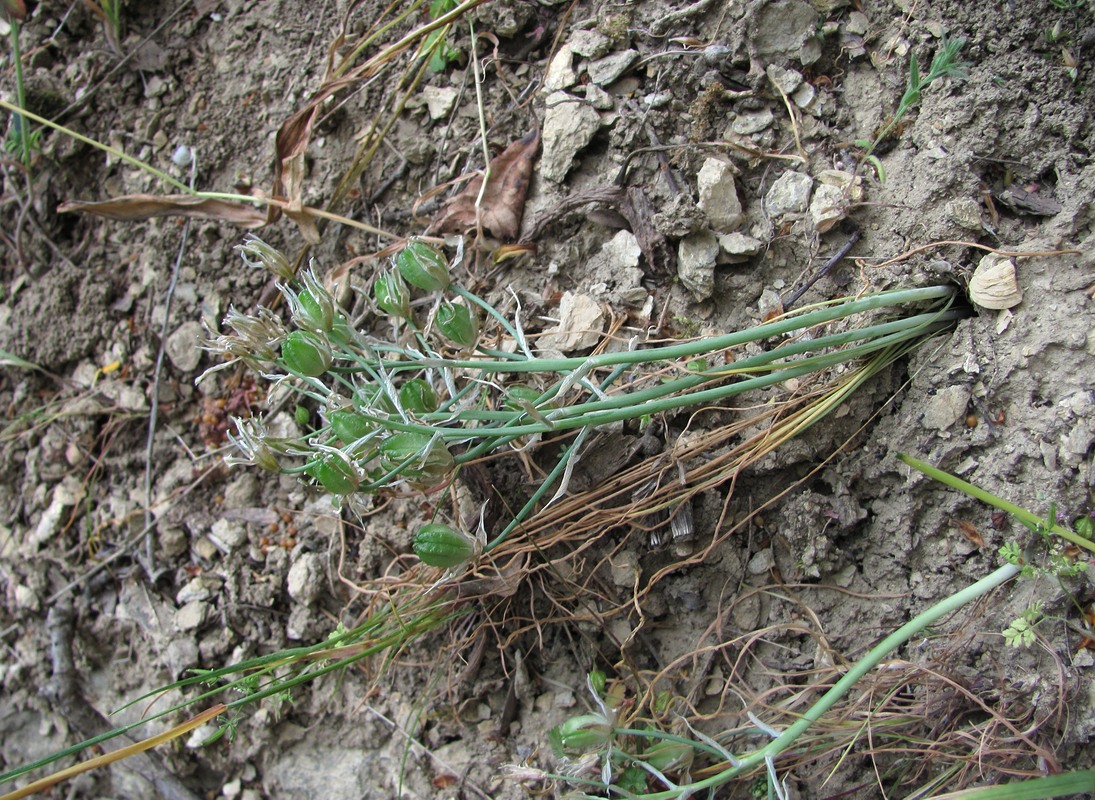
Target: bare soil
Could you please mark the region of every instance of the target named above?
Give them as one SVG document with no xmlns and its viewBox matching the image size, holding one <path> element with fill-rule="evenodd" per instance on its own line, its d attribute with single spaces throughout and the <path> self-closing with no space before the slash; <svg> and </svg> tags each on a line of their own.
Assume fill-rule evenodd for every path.
<svg viewBox="0 0 1095 800">
<path fill-rule="evenodd" d="M 1020 303 L 1006 311 L 971 307 L 968 319 L 858 392 L 842 409 L 722 487 L 695 497 L 693 538 L 655 549 L 640 532 L 600 531 L 569 576 L 541 570 L 512 596 L 477 605 L 468 629 L 434 631 L 399 653 L 296 688 L 291 699 L 244 708 L 229 737 L 203 748 L 209 728 L 123 765 L 82 775 L 56 797 L 524 797 L 543 788 L 506 778 L 506 764 L 556 770 L 547 730 L 590 707 L 585 674 L 604 669 L 632 703 L 665 691 L 709 734 L 750 726 L 747 711 L 780 728 L 806 707 L 794 688 L 830 678 L 913 615 L 993 570 L 1005 542 L 1017 541 L 1037 566 L 1048 558 L 1037 536 L 979 503 L 911 472 L 895 456 L 906 451 L 1026 508 L 1071 523 L 1094 512 L 1095 214 L 1094 5 L 1025 0 L 1010 3 L 763 0 L 723 3 L 496 0 L 474 10 L 488 146 L 493 155 L 533 130 L 543 137 L 520 232 L 535 250 L 497 265 L 470 258 L 481 293 L 501 303 L 515 289 L 535 332 L 550 329 L 566 291 L 672 336 L 707 335 L 753 325 L 859 231 L 852 254 L 804 295 L 802 304 L 877 288 L 967 282 L 986 251 L 1067 253 L 1016 258 Z M 0 370 L 5 426 L 0 443 L 0 767 L 9 770 L 145 714 L 144 702 L 105 717 L 143 694 L 191 673 L 322 640 L 365 610 L 371 583 L 403 555 L 431 500 L 414 496 L 359 515 L 296 479 L 222 465 L 228 416 L 262 409 L 264 388 L 240 371 L 194 380 L 215 363 L 197 344 L 233 305 L 246 310 L 273 297 L 270 276 L 244 266 L 235 251 L 245 231 L 217 220 L 118 221 L 56 211 L 61 202 L 171 191 L 143 171 L 62 134 L 46 130 L 28 171 L 10 153 L 3 163 L 0 349 L 38 366 Z M 36 4 L 21 31 L 28 108 L 189 183 L 184 146 L 196 157 L 195 187 L 225 192 L 271 191 L 276 131 L 320 86 L 337 35 L 352 43 L 381 15 L 384 3 L 283 0 L 127 3 L 121 40 L 113 44 L 84 4 Z M 1064 580 L 1047 574 L 1013 583 L 901 650 L 823 730 L 847 747 L 777 762 L 792 797 L 903 797 L 953 768 L 944 786 L 959 788 L 1090 766 L 1095 717 L 1091 570 Z M 423 234 L 453 179 L 484 166 L 467 22 L 452 32 L 453 63 L 426 75 L 337 212 L 400 236 Z M 327 101 L 307 152 L 304 201 L 324 208 L 382 108 L 403 93 L 392 73 Z M 332 223 L 312 248 L 285 217 L 257 234 L 348 284 L 367 288 L 388 240 Z M 925 71 L 944 37 L 964 39 L 965 76 L 939 78 L 876 151 L 885 181 L 856 144 L 887 126 L 905 89 L 911 53 Z M 797 173 L 810 203 L 829 169 L 858 181 L 828 226 L 805 205 L 780 208 L 773 187 Z M 868 724 L 903 710 L 920 719 L 913 757 Z M 621 184 L 650 203 L 640 249 L 634 205 L 567 202 Z M 1009 648 L 1001 632 L 1034 601 L 1044 604 L 1034 646 Z M 727 198 L 705 201 L 701 171 L 723 165 L 742 211 L 729 221 Z M 624 465 L 590 459 L 574 487 L 593 485 Z M 423 10 L 374 43 L 369 55 L 428 18 Z M 134 731 L 139 739 L 184 718 L 181 714 Z M 10 54 L 4 62 L 4 97 L 15 98 Z M 666 419 L 669 443 L 694 422 Z M 718 796 L 750 796 L 754 776 Z M 718 425 L 730 412 L 706 412 L 697 429 Z M 571 593 L 569 580 L 583 570 L 587 595 Z M 152 402 L 159 412 L 151 447 L 146 448 Z M 167 353 L 158 385 L 152 379 L 162 344 Z"/>
</svg>

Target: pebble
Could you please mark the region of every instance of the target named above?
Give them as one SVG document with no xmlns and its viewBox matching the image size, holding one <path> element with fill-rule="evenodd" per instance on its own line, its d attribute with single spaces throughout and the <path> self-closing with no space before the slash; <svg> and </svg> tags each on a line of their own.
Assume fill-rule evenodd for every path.
<svg viewBox="0 0 1095 800">
<path fill-rule="evenodd" d="M 808 65 L 820 58 L 820 45 L 815 34 L 819 14 L 810 4 L 800 0 L 776 0 L 762 5 L 752 19 L 749 31 L 749 38 L 759 55 L 766 56 L 783 56 L 796 58 L 804 65 Z"/>
<path fill-rule="evenodd" d="M 571 168 L 574 158 L 578 152 L 588 145 L 601 124 L 601 118 L 597 111 L 588 104 L 564 92 L 556 92 L 547 97 L 543 133 L 543 151 L 540 164 L 541 176 L 546 180 L 556 183 L 562 182 Z"/>
<path fill-rule="evenodd" d="M 595 59 L 602 57 L 609 51 L 609 39 L 598 31 L 580 30 L 573 33 L 567 43 L 575 54 L 586 58 Z"/>
<path fill-rule="evenodd" d="M 287 591 L 291 598 L 304 605 L 312 605 L 318 597 L 321 591 L 324 571 L 322 559 L 316 553 L 303 553 L 290 567 L 287 578 Z"/>
<path fill-rule="evenodd" d="M 199 576 L 194 578 L 182 587 L 177 594 L 175 599 L 178 605 L 183 606 L 196 601 L 204 601 L 209 599 L 212 595 L 211 590 L 212 586 L 210 581 L 202 576 Z"/>
<path fill-rule="evenodd" d="M 765 197 L 764 204 L 768 215 L 776 220 L 791 214 L 798 214 L 803 212 L 807 209 L 813 184 L 813 180 L 806 174 L 790 171 L 780 176 L 771 187 Z"/>
<path fill-rule="evenodd" d="M 194 637 L 173 637 L 165 649 L 165 656 L 170 674 L 174 677 L 183 677 L 187 671 L 200 663 L 200 656 L 199 649 Z"/>
<path fill-rule="evenodd" d="M 768 573 L 775 564 L 774 556 L 771 548 L 765 548 L 754 555 L 749 561 L 747 565 L 747 571 L 753 575 L 762 575 Z"/>
<path fill-rule="evenodd" d="M 593 82 L 601 86 L 607 86 L 615 81 L 639 59 L 639 53 L 631 49 L 616 52 L 592 62 L 587 66 L 587 73 Z"/>
<path fill-rule="evenodd" d="M 825 233 L 833 227 L 846 216 L 848 201 L 844 191 L 838 187 L 826 184 L 821 184 L 817 188 L 810 203 L 807 217 L 810 224 L 818 233 Z"/>
<path fill-rule="evenodd" d="M 743 260 L 759 253 L 763 247 L 762 241 L 740 232 L 735 232 L 719 236 L 718 240 L 720 247 L 725 254 L 730 257 L 731 262 Z"/>
<path fill-rule="evenodd" d="M 742 114 L 735 117 L 730 126 L 732 133 L 744 136 L 752 135 L 769 127 L 774 122 L 774 113 L 768 108 L 759 111 Z"/>
<path fill-rule="evenodd" d="M 459 95 L 459 90 L 453 87 L 424 86 L 421 91 L 421 95 L 426 105 L 429 116 L 434 121 L 445 119 L 451 112 Z"/>
<path fill-rule="evenodd" d="M 792 69 L 788 69 L 771 63 L 766 70 L 766 74 L 769 80 L 785 94 L 790 95 L 802 84 L 803 80 L 802 74 Z"/>
<path fill-rule="evenodd" d="M 244 525 L 234 520 L 220 519 L 213 523 L 210 533 L 211 537 L 224 546 L 226 550 L 230 551 L 244 545 L 248 540 L 247 530 Z"/>
<path fill-rule="evenodd" d="M 174 627 L 181 632 L 192 631 L 201 627 L 208 619 L 212 611 L 211 605 L 203 601 L 192 601 L 183 606 L 176 611 L 174 617 Z"/>
<path fill-rule="evenodd" d="M 641 572 L 638 555 L 635 551 L 629 550 L 618 553 L 610 559 L 610 577 L 614 585 L 623 588 L 629 588 L 636 585 L 636 581 Z"/>
<path fill-rule="evenodd" d="M 928 398 L 924 405 L 925 409 L 921 421 L 923 427 L 930 430 L 945 431 L 966 418 L 967 409 L 971 398 L 971 391 L 969 387 L 962 385 L 953 385 L 939 389 L 932 397 Z"/>
<path fill-rule="evenodd" d="M 692 293 L 696 300 L 706 300 L 712 295 L 714 288 L 714 275 L 719 249 L 719 242 L 715 235 L 709 231 L 702 231 L 684 237 L 680 242 L 678 250 L 678 275 L 683 285 Z"/>
<path fill-rule="evenodd" d="M 541 349 L 547 351 L 567 352 L 595 347 L 600 342 L 604 323 L 604 314 L 599 303 L 592 296 L 566 291 L 561 299 L 558 312 L 559 324 L 545 333 L 538 342 Z"/>
<path fill-rule="evenodd" d="M 980 233 L 983 229 L 983 221 L 981 207 L 977 201 L 971 198 L 959 198 L 947 202 L 944 207 L 944 211 L 947 218 L 964 229 Z"/>
<path fill-rule="evenodd" d="M 548 95 L 561 90 L 569 88 L 577 82 L 578 76 L 573 66 L 574 51 L 571 45 L 564 43 L 552 59 L 545 72 L 543 83 L 542 92 Z"/>
<path fill-rule="evenodd" d="M 54 537 L 67 510 L 83 499 L 85 490 L 81 481 L 73 476 L 66 476 L 54 489 L 50 502 L 39 521 L 31 540 L 32 545 L 41 545 Z"/>
<path fill-rule="evenodd" d="M 165 351 L 169 359 L 176 369 L 185 373 L 193 372 L 198 366 L 203 352 L 199 346 L 204 336 L 203 328 L 198 321 L 192 320 L 183 323 L 168 336 L 165 342 Z"/>
<path fill-rule="evenodd" d="M 737 192 L 733 171 L 730 165 L 720 159 L 708 158 L 704 162 L 698 174 L 697 179 L 699 197 L 698 206 L 705 214 L 712 229 L 718 233 L 729 233 L 740 227 L 745 218 Z"/>
</svg>

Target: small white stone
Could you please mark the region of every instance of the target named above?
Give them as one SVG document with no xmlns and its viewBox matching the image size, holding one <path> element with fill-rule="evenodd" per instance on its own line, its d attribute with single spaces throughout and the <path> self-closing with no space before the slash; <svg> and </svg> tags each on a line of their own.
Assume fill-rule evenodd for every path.
<svg viewBox="0 0 1095 800">
<path fill-rule="evenodd" d="M 574 52 L 570 44 L 562 45 L 547 67 L 543 82 L 542 93 L 548 94 L 568 88 L 577 82 L 578 76 L 573 66 Z"/>
<path fill-rule="evenodd" d="M 631 49 L 616 52 L 588 64 L 587 73 L 592 81 L 601 86 L 607 86 L 615 81 L 639 59 L 639 53 Z"/>
<path fill-rule="evenodd" d="M 710 297 L 714 289 L 714 277 L 719 247 L 718 239 L 709 231 L 702 231 L 685 237 L 680 241 L 678 252 L 678 275 L 682 283 L 694 296 L 697 300 L 704 300 Z"/>
<path fill-rule="evenodd" d="M 323 562 L 319 555 L 312 553 L 302 553 L 290 567 L 287 578 L 287 591 L 294 600 L 304 605 L 311 605 L 317 599 L 322 588 L 323 574 Z"/>
<path fill-rule="evenodd" d="M 819 233 L 825 233 L 846 216 L 848 204 L 844 191 L 838 187 L 825 184 L 821 184 L 817 188 L 810 203 L 808 214 L 809 223 Z"/>
<path fill-rule="evenodd" d="M 174 617 L 174 627 L 181 632 L 192 631 L 201 627 L 208 619 L 212 609 L 208 603 L 201 601 L 192 601 L 176 611 Z"/>
<path fill-rule="evenodd" d="M 780 176 L 771 187 L 764 198 L 765 208 L 770 217 L 777 219 L 793 214 L 800 214 L 807 209 L 813 184 L 813 180 L 806 174 L 790 171 Z"/>
<path fill-rule="evenodd" d="M 961 385 L 953 385 L 942 388 L 926 401 L 921 423 L 924 428 L 937 431 L 944 431 L 952 427 L 965 418 L 967 410 L 971 397 L 971 391 L 969 387 Z"/>
<path fill-rule="evenodd" d="M 428 113 L 431 119 L 435 121 L 445 119 L 451 112 L 459 94 L 459 90 L 454 87 L 440 87 L 428 85 L 422 88 L 421 95 L 426 104 Z"/>
<path fill-rule="evenodd" d="M 769 80 L 785 94 L 789 95 L 797 89 L 803 82 L 803 78 L 802 74 L 794 70 L 785 68 L 771 63 L 766 70 L 766 74 Z"/>
<path fill-rule="evenodd" d="M 541 175 L 546 180 L 557 183 L 562 182 L 571 168 L 574 158 L 578 152 L 588 145 L 601 124 L 601 118 L 597 111 L 588 104 L 563 92 L 555 92 L 547 98 L 543 132 L 543 151 L 540 163 Z"/>
<path fill-rule="evenodd" d="M 698 206 L 706 215 L 712 229 L 718 233 L 729 233 L 740 227 L 745 218 L 738 196 L 733 172 L 729 164 L 719 159 L 709 158 L 704 161 L 697 177 L 699 199 Z"/>
<path fill-rule="evenodd" d="M 944 212 L 949 219 L 964 229 L 980 233 L 983 229 L 983 218 L 980 204 L 972 198 L 960 198 L 949 201 L 944 208 Z"/>
<path fill-rule="evenodd" d="M 595 31 L 587 30 L 580 30 L 573 33 L 567 43 L 577 55 L 587 58 L 594 59 L 602 57 L 609 51 L 609 39 L 604 35 Z"/>
<path fill-rule="evenodd" d="M 774 115 L 771 109 L 767 108 L 756 112 L 741 114 L 735 117 L 730 126 L 732 133 L 745 136 L 760 132 L 770 126 L 774 120 Z"/>
<path fill-rule="evenodd" d="M 568 292 L 564 293 L 559 306 L 559 324 L 544 334 L 537 343 L 542 350 L 566 353 L 575 350 L 594 348 L 601 340 L 604 322 L 604 314 L 598 302 L 589 295 Z"/>
<path fill-rule="evenodd" d="M 248 540 L 248 535 L 245 526 L 233 520 L 221 519 L 213 523 L 209 535 L 213 537 L 229 551 L 244 545 Z"/>
<path fill-rule="evenodd" d="M 747 565 L 747 571 L 753 575 L 761 575 L 770 571 L 775 564 L 774 556 L 771 548 L 765 548 L 754 555 L 749 561 Z"/>
<path fill-rule="evenodd" d="M 198 366 L 202 353 L 200 346 L 203 336 L 203 329 L 198 321 L 188 321 L 181 324 L 173 333 L 169 334 L 165 342 L 165 351 L 172 364 L 180 371 L 186 373 L 193 372 Z"/>
<path fill-rule="evenodd" d="M 757 239 L 740 232 L 729 233 L 718 237 L 719 244 L 724 253 L 733 259 L 746 258 L 758 254 L 763 246 L 763 242 Z"/>
</svg>

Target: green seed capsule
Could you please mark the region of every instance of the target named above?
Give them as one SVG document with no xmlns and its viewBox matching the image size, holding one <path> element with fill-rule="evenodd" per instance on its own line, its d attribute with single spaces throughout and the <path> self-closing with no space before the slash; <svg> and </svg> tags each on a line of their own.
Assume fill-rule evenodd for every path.
<svg viewBox="0 0 1095 800">
<path fill-rule="evenodd" d="M 332 431 L 339 440 L 346 444 L 357 441 L 375 430 L 375 425 L 362 415 L 348 409 L 343 409 L 332 412 L 329 416 Z"/>
<path fill-rule="evenodd" d="M 306 290 L 297 295 L 299 305 L 294 314 L 294 319 L 302 329 L 330 332 L 334 319 L 333 305 L 329 296 L 325 298 L 327 302 L 323 302 L 310 292 Z"/>
<path fill-rule="evenodd" d="M 426 380 L 419 378 L 415 378 L 407 381 L 400 387 L 399 394 L 400 403 L 404 410 L 419 414 L 429 413 L 438 410 L 438 401 L 434 390 Z"/>
<path fill-rule="evenodd" d="M 570 718 L 561 725 L 549 730 L 549 739 L 553 749 L 558 756 L 567 755 L 577 755 L 602 749 L 608 743 L 612 733 L 612 724 L 602 714 L 587 714 Z"/>
<path fill-rule="evenodd" d="M 356 490 L 360 479 L 353 465 L 342 456 L 331 453 L 327 453 L 318 461 L 314 463 L 308 468 L 308 472 L 327 492 L 337 495 L 350 494 Z"/>
<path fill-rule="evenodd" d="M 435 325 L 446 338 L 464 348 L 472 348 L 478 340 L 479 326 L 477 319 L 467 306 L 445 302 L 438 308 L 435 319 Z"/>
<path fill-rule="evenodd" d="M 481 547 L 478 541 L 469 534 L 459 531 L 445 524 L 435 523 L 423 526 L 416 534 L 413 541 L 413 549 L 420 559 L 429 566 L 451 568 L 463 565 L 480 554 Z"/>
<path fill-rule="evenodd" d="M 401 276 L 413 286 L 428 291 L 446 290 L 451 280 L 447 260 L 438 250 L 421 241 L 410 241 L 395 259 Z"/>
<path fill-rule="evenodd" d="M 505 408 L 513 410 L 523 410 L 526 406 L 535 404 L 543 393 L 529 386 L 521 384 L 516 384 L 506 388 L 504 403 Z"/>
<path fill-rule="evenodd" d="M 441 440 L 433 441 L 429 435 L 411 432 L 402 432 L 394 434 L 379 445 L 381 467 L 387 472 L 399 469 L 398 476 L 408 481 L 410 485 L 416 488 L 428 488 L 437 484 L 447 477 L 454 467 L 453 457 Z"/>
<path fill-rule="evenodd" d="M 379 308 L 387 314 L 404 319 L 411 319 L 410 296 L 408 288 L 399 273 L 394 271 L 381 274 L 374 283 L 374 298 Z"/>
<path fill-rule="evenodd" d="M 662 772 L 679 772 L 687 769 L 691 766 L 696 750 L 688 743 L 662 740 L 648 748 L 640 757 L 642 761 Z"/>
<path fill-rule="evenodd" d="M 290 333 L 282 343 L 281 348 L 282 358 L 286 366 L 293 372 L 310 377 L 319 377 L 331 366 L 333 359 L 331 348 L 325 337 L 313 332 L 299 330 Z"/>
</svg>

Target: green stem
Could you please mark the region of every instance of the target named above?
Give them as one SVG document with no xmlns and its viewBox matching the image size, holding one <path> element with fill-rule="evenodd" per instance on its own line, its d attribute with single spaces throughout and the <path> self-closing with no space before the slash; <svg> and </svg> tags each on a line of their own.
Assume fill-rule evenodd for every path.
<svg viewBox="0 0 1095 800">
<path fill-rule="evenodd" d="M 1044 530 L 1048 533 L 1053 533 L 1080 547 L 1095 552 L 1095 543 L 1080 536 L 1055 522 L 1050 526 L 1046 526 L 1047 521 L 1027 510 L 990 493 L 959 478 L 906 454 L 899 453 L 898 457 L 901 461 L 928 476 L 942 483 L 1014 516 L 1030 527 Z"/>
<path fill-rule="evenodd" d="M 889 635 L 858 662 L 797 720 L 763 748 L 741 759 L 737 765 L 705 779 L 674 790 L 641 795 L 642 800 L 677 800 L 681 796 L 681 788 L 693 793 L 719 786 L 764 764 L 766 758 L 774 758 L 792 745 L 863 677 L 885 659 L 890 653 L 939 620 L 1001 585 L 1020 573 L 1020 567 L 1007 563 L 984 578 L 929 608 Z"/>
<path fill-rule="evenodd" d="M 535 507 L 564 471 L 571 458 L 582 445 L 589 431 L 588 427 L 580 433 L 570 445 L 561 454 L 555 466 L 528 501 L 503 531 L 484 548 L 484 552 L 488 552 L 502 544 Z"/>
<path fill-rule="evenodd" d="M 17 105 L 19 110 L 15 112 L 15 127 L 18 132 L 22 159 L 24 166 L 29 167 L 31 158 L 30 143 L 30 131 L 25 110 L 26 105 L 22 66 L 21 52 L 19 40 L 20 23 L 13 19 L 11 23 L 11 36 L 15 76 Z"/>
</svg>

